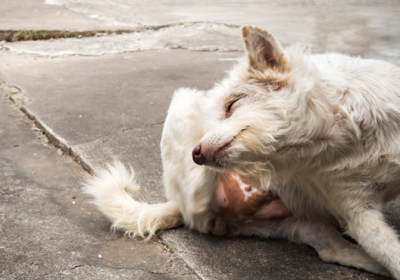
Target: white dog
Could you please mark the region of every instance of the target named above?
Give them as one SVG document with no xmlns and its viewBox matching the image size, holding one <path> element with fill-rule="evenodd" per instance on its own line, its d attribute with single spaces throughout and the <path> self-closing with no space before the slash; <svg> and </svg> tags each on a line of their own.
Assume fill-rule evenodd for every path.
<svg viewBox="0 0 400 280">
<path fill-rule="evenodd" d="M 150 236 L 160 229 L 170 228 L 183 223 L 202 232 L 210 232 L 282 237 L 308 244 L 315 248 L 323 260 L 359 268 L 400 279 L 400 244 L 394 231 L 386 224 L 380 211 L 382 203 L 399 195 L 400 166 L 397 160 L 399 151 L 400 97 L 400 69 L 381 61 L 359 59 L 337 54 L 311 56 L 298 46 L 284 50 L 271 34 L 255 27 L 247 26 L 242 29 L 248 53 L 248 61 L 243 61 L 230 72 L 230 76 L 210 91 L 204 92 L 186 89 L 179 90 L 175 93 L 165 124 L 161 144 L 164 173 L 164 184 L 168 202 L 152 205 L 135 201 L 126 191 L 135 191 L 138 187 L 131 173 L 119 162 L 100 172 L 86 183 L 86 191 L 92 195 L 101 211 L 112 220 L 114 228 L 122 229 L 131 235 Z M 362 246 L 354 245 L 342 237 L 337 229 L 341 226 Z M 249 181 L 263 190 L 251 187 Z"/>
</svg>

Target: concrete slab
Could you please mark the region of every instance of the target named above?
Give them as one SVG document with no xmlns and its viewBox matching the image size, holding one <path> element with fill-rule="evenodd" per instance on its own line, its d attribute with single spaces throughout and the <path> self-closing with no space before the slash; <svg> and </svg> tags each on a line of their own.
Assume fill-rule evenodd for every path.
<svg viewBox="0 0 400 280">
<path fill-rule="evenodd" d="M 60 137 L 66 140 L 69 146 L 86 143 L 136 128 L 143 128 L 163 122 L 174 90 L 178 87 L 195 87 L 206 89 L 210 87 L 225 75 L 224 71 L 230 68 L 238 54 L 228 53 L 205 53 L 181 51 L 172 51 L 144 52 L 98 57 L 69 57 L 68 59 L 32 58 L 25 56 L 15 56 L 4 53 L 0 69 L 3 81 L 10 85 L 17 85 L 29 100 L 24 109 L 47 125 Z"/>
<path fill-rule="evenodd" d="M 81 31 L 90 30 L 100 30 L 108 28 L 107 24 L 97 19 L 91 18 L 84 14 L 69 10 L 61 6 L 46 5 L 43 0 L 2 0 L 0 7 L 0 30 L 77 30 Z"/>
<path fill-rule="evenodd" d="M 22 92 L 26 103 L 23 107 L 52 138 L 53 142 L 58 143 L 66 152 L 70 152 L 91 170 L 117 158 L 134 166 L 139 179 L 143 184 L 143 188 L 139 195 L 141 199 L 151 202 L 158 202 L 164 200 L 164 194 L 161 182 L 161 165 L 159 149 L 162 127 L 173 92 L 178 87 L 195 87 L 206 89 L 221 79 L 240 54 L 234 53 L 206 53 L 178 51 L 168 51 L 146 52 L 98 57 L 76 57 L 51 59 L 46 57 L 31 59 L 26 56 L 8 56 L 6 52 L 3 56 L 4 63 L 0 66 L 0 80 L 7 81 L 7 85 L 18 85 L 18 88 L 12 87 L 13 93 Z"/>
<path fill-rule="evenodd" d="M 104 167 L 105 163 L 109 163 L 118 158 L 123 163 L 131 165 L 134 169 L 138 180 L 141 186 L 140 190 L 135 196 L 138 200 L 152 203 L 156 203 L 165 201 L 165 197 L 162 182 L 162 164 L 160 156 L 160 150 L 159 145 L 161 137 L 162 128 L 162 124 L 143 128 L 138 128 L 115 135 L 116 136 L 107 137 L 83 144 L 76 145 L 71 147 L 71 152 L 73 156 L 77 158 L 80 162 L 84 163 L 87 170 L 97 170 L 101 167 Z"/>
<path fill-rule="evenodd" d="M 343 52 L 366 57 L 382 58 L 400 64 L 398 50 L 400 46 L 400 28 L 398 24 L 398 16 L 400 12 L 400 2 L 393 0 L 380 1 L 376 0 L 366 1 L 335 1 L 334 5 L 328 1 L 309 1 L 301 0 L 279 1 L 270 0 L 264 1 L 175 1 L 156 1 L 149 5 L 146 1 L 134 0 L 115 0 L 111 10 L 109 0 L 101 0 L 94 2 L 90 0 L 83 0 L 78 2 L 73 0 L 47 0 L 46 3 L 63 6 L 69 9 L 101 20 L 112 26 L 129 26 L 133 27 L 153 25 L 167 25 L 179 23 L 207 22 L 237 25 L 252 24 L 266 29 L 271 32 L 285 45 L 296 43 L 310 44 L 316 52 L 322 52 L 327 50 Z"/>
<path fill-rule="evenodd" d="M 391 0 L 359 2 L 338 1 L 333 5 L 324 1 L 313 1 L 297 0 L 278 2 L 270 0 L 261 2 L 221 1 L 217 3 L 210 1 L 158 1 L 150 5 L 142 1 L 121 0 L 112 2 L 105 0 L 96 1 L 86 0 L 82 1 L 66 0 L 47 0 L 44 10 L 52 8 L 62 9 L 66 8 L 90 20 L 96 19 L 112 28 L 127 28 L 150 27 L 149 31 L 108 37 L 58 40 L 43 42 L 28 42 L 2 43 L 3 47 L 17 53 L 25 53 L 46 56 L 77 55 L 98 55 L 110 53 L 119 53 L 153 49 L 180 48 L 193 50 L 224 51 L 240 50 L 242 46 L 238 33 L 238 27 L 245 24 L 254 24 L 266 29 L 273 33 L 285 46 L 297 43 L 310 45 L 314 52 L 336 51 L 369 58 L 384 59 L 400 66 L 400 29 L 397 18 L 400 13 L 400 2 Z M 63 24 L 61 20 L 55 22 L 52 26 Z M 5 3 L 21 3 L 13 0 Z M 17 19 L 25 18 L 16 14 Z M 38 0 L 28 0 L 35 4 Z M 19 24 L 10 22 L 14 27 Z M 39 18 L 33 14 L 34 19 Z"/>
<path fill-rule="evenodd" d="M 258 238 L 234 237 L 236 238 L 221 237 L 196 233 L 183 230 L 164 231 L 161 236 L 167 243 L 174 244 L 175 253 L 179 255 L 195 270 L 198 275 L 204 279 L 232 280 L 249 279 L 267 279 L 271 280 L 292 279 L 302 279 L 306 280 L 313 279 L 333 279 L 382 280 L 388 278 L 375 275 L 354 269 L 332 264 L 328 264 L 319 259 L 318 255 L 312 248 L 305 245 L 296 244 L 285 240 L 273 239 L 264 240 Z M 400 207 L 396 207 L 398 211 Z"/>
<path fill-rule="evenodd" d="M 240 27 L 229 27 L 223 24 L 205 23 L 190 24 L 176 25 L 159 29 L 151 29 L 140 32 L 117 35 L 81 38 L 65 39 L 42 41 L 34 41 L 6 42 L 0 43 L 0 47 L 2 46 L 13 53 L 20 54 L 28 54 L 53 57 L 71 55 L 78 55 L 93 56 L 150 50 L 171 49 L 186 49 L 196 51 L 218 51 L 222 52 L 243 51 L 243 43 L 240 34 Z"/>
<path fill-rule="evenodd" d="M 0 29 L 74 29 L 123 28 L 152 27 L 146 32 L 103 37 L 32 42 L 0 43 L 0 86 L 47 134 L 51 141 L 73 155 L 89 170 L 93 170 L 116 157 L 133 165 L 142 187 L 136 198 L 153 203 L 165 200 L 161 183 L 161 167 L 159 147 L 162 126 L 173 90 L 179 87 L 209 88 L 224 76 L 241 52 L 217 53 L 213 51 L 239 51 L 242 44 L 238 35 L 238 25 L 254 24 L 273 32 L 285 46 L 294 43 L 310 44 L 315 52 L 336 51 L 385 60 L 400 65 L 400 30 L 397 19 L 400 9 L 399 1 L 337 1 L 334 6 L 324 1 L 293 0 L 282 2 L 269 0 L 260 2 L 222 1 L 158 1 L 151 4 L 137 0 L 46 0 L 47 6 L 38 0 L 7 0 L 0 8 Z M 204 279 L 367 279 L 383 278 L 356 270 L 323 263 L 312 249 L 282 240 L 263 240 L 255 238 L 232 238 L 201 235 L 181 228 L 161 234 L 167 243 L 173 243 L 174 255 L 164 250 L 164 245 L 155 240 L 149 244 L 126 239 L 108 231 L 110 223 L 87 203 L 78 185 L 82 178 L 79 167 L 68 158 L 43 145 L 45 141 L 37 132 L 32 134 L 30 123 L 17 112 L 11 110 L 0 101 L 0 108 L 0 261 L 0 278 L 81 279 L 197 279 L 191 268 Z M 387 206 L 387 217 L 391 224 L 400 232 L 400 201 Z M 180 50 L 165 50 L 179 48 L 209 52 L 191 52 Z"/>
<path fill-rule="evenodd" d="M 166 246 L 156 239 L 149 242 L 137 241 L 125 238 L 119 234 L 110 234 L 108 222 L 89 204 L 80 189 L 80 183 L 84 177 L 81 167 L 68 156 L 60 156 L 57 152 L 35 128 L 30 120 L 14 106 L 10 106 L 9 102 L 1 97 L 0 102 L 0 273 L 0 279 L 176 279 L 199 279 L 182 259 L 166 250 Z"/>
<path fill-rule="evenodd" d="M 7 81 L 7 85 L 18 85 L 18 87 L 8 87 L 10 94 L 23 95 L 28 99 L 23 107 L 30 115 L 36 117 L 39 124 L 45 128 L 63 145 L 80 161 L 84 162 L 89 169 L 96 169 L 116 157 L 134 167 L 143 189 L 136 195 L 137 199 L 153 203 L 165 200 L 161 179 L 162 172 L 159 149 L 162 126 L 173 90 L 180 86 L 207 88 L 224 76 L 224 71 L 230 68 L 238 53 L 203 53 L 183 51 L 156 51 L 98 57 L 82 57 L 56 58 L 37 57 L 33 59 L 26 56 L 3 56 L 6 63 L 0 67 L 0 78 Z M 329 279 L 333 278 L 350 279 L 383 279 L 383 278 L 353 269 L 323 263 L 312 249 L 304 245 L 299 245 L 282 240 L 263 240 L 255 238 L 233 238 L 202 235 L 182 229 L 164 232 L 161 237 L 168 243 L 175 244 L 174 250 L 202 279 L 255 279 L 267 276 L 272 279 Z M 130 249 L 130 241 L 117 239 L 101 246 L 96 252 L 109 256 L 106 262 L 111 267 L 136 269 L 141 265 L 131 256 L 118 254 L 120 248 Z M 95 223 L 87 227 L 86 232 L 95 231 L 107 231 L 108 222 L 97 213 L 98 219 L 104 221 L 99 225 Z M 391 210 L 389 218 L 400 228 L 396 213 L 400 213 L 400 203 L 396 203 Z M 147 248 L 132 242 L 133 249 L 147 258 Z M 168 273 L 166 266 L 158 265 L 153 270 Z M 154 257 L 156 264 L 162 264 L 165 257 Z M 110 234 L 106 237 L 111 240 L 119 236 Z M 86 224 L 94 217 L 86 217 Z"/>
</svg>

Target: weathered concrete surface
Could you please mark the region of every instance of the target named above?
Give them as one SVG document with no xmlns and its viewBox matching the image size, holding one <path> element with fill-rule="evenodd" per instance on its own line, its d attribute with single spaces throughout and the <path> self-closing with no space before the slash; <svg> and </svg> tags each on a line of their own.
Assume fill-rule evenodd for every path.
<svg viewBox="0 0 400 280">
<path fill-rule="evenodd" d="M 310 44 L 315 52 L 333 51 L 344 52 L 354 55 L 384 59 L 400 64 L 400 57 L 397 51 L 400 47 L 400 26 L 397 21 L 400 13 L 400 2 L 395 0 L 381 1 L 376 0 L 366 1 L 349 1 L 343 0 L 337 1 L 333 4 L 329 1 L 307 1 L 301 0 L 279 1 L 270 0 L 264 1 L 161 1 L 149 3 L 141 0 L 123 0 L 113 1 L 114 4 L 110 10 L 110 1 L 102 1 L 46 0 L 47 3 L 62 6 L 100 20 L 111 26 L 122 27 L 132 27 L 181 23 L 208 22 L 224 24 L 231 24 L 233 29 L 237 26 L 248 24 L 256 25 L 271 31 L 285 46 L 295 43 Z M 225 32 L 224 37 L 231 41 L 235 42 L 236 32 Z M 219 32 L 217 28 L 208 32 L 212 33 Z M 191 33 L 196 34 L 196 30 L 194 27 Z"/>
<path fill-rule="evenodd" d="M 0 67 L 0 80 L 7 81 L 7 85 L 17 85 L 28 100 L 23 108 L 41 124 L 52 130 L 51 132 L 66 150 L 71 149 L 73 154 L 80 159 L 92 169 L 110 161 L 115 157 L 133 165 L 140 180 L 146 182 L 143 187 L 143 199 L 153 202 L 164 200 L 160 177 L 161 163 L 159 155 L 159 144 L 163 122 L 174 90 L 179 87 L 195 87 L 206 89 L 225 76 L 225 71 L 231 67 L 238 55 L 234 53 L 205 53 L 180 51 L 145 52 L 99 57 L 77 57 L 52 59 L 43 57 L 32 59 L 26 56 L 15 56 L 4 53 L 2 57 L 3 63 Z"/>
<path fill-rule="evenodd" d="M 139 51 L 167 49 L 184 49 L 196 51 L 220 51 L 224 52 L 243 51 L 243 44 L 240 35 L 240 31 L 239 27 L 229 27 L 223 24 L 203 23 L 171 26 L 159 29 L 151 29 L 133 33 L 126 33 L 118 35 L 95 37 L 64 39 L 44 41 L 25 41 L 9 43 L 5 42 L 0 45 L 12 52 L 18 54 L 30 54 L 42 56 L 49 56 L 53 57 L 71 55 L 88 55 L 95 56 L 107 54 L 114 54 Z"/>
<path fill-rule="evenodd" d="M 159 143 L 163 122 L 173 91 L 179 87 L 196 87 L 207 89 L 220 79 L 242 53 L 238 26 L 245 24 L 256 24 L 274 33 L 285 46 L 296 42 L 310 44 L 314 51 L 339 51 L 366 57 L 379 58 L 400 65 L 400 29 L 398 23 L 399 1 L 340 1 L 331 6 L 330 2 L 297 0 L 278 3 L 274 1 L 251 2 L 205 1 L 163 1 L 148 3 L 132 0 L 94 1 L 46 0 L 59 6 L 47 6 L 42 9 L 71 10 L 79 18 L 89 20 L 80 27 L 88 29 L 95 22 L 117 29 L 167 24 L 163 29 L 153 28 L 144 32 L 103 37 L 32 42 L 0 43 L 0 86 L 47 134 L 51 141 L 73 155 L 89 170 L 95 170 L 116 157 L 133 166 L 143 187 L 136 198 L 152 203 L 164 201 L 161 179 L 161 163 L 159 153 Z M 0 130 L 14 135 L 0 140 L 4 174 L 0 174 L 0 186 L 8 192 L 0 205 L 0 274 L 0 278 L 9 279 L 21 273 L 20 278 L 31 279 L 87 278 L 91 275 L 95 279 L 128 279 L 195 278 L 188 266 L 203 279 L 379 279 L 383 278 L 353 269 L 323 263 L 311 248 L 281 240 L 263 240 L 255 238 L 231 238 L 202 235 L 182 229 L 164 232 L 161 237 L 173 246 L 174 254 L 164 252 L 162 244 L 137 242 L 109 232 L 109 222 L 86 203 L 78 185 L 82 178 L 80 169 L 65 156 L 59 156 L 54 150 L 34 141 L 38 134 L 28 137 L 31 123 L 19 115 L 10 122 L 8 118 L 14 115 L 2 107 L 0 118 Z M 387 206 L 387 218 L 400 232 L 400 202 L 395 202 Z M 26 140 L 23 152 L 17 155 L 18 148 L 6 143 L 11 139 Z M 26 11 L 12 14 L 23 21 Z M 209 51 L 205 52 L 191 52 L 177 48 Z M 0 14 L 4 12 L 6 6 L 0 4 Z M 62 20 L 50 26 L 64 25 Z M 12 29 L 20 28 L 15 22 Z"/>
<path fill-rule="evenodd" d="M 216 279 L 220 280 L 243 279 L 267 279 L 271 280 L 292 279 L 355 279 L 359 280 L 366 279 L 372 280 L 387 279 L 386 277 L 378 276 L 354 269 L 332 264 L 324 263 L 313 249 L 305 245 L 295 244 L 285 240 L 271 239 L 266 240 L 257 238 L 236 237 L 232 238 L 198 234 L 198 233 L 181 230 L 165 231 L 161 236 L 169 243 L 174 245 L 175 253 L 183 257 L 189 266 L 196 271 L 196 273 L 204 279 Z M 400 207 L 397 206 L 396 210 L 399 211 Z"/>
<path fill-rule="evenodd" d="M 105 56 L 97 58 L 93 57 L 71 57 L 67 59 L 35 58 L 11 55 L 7 52 L 3 52 L 0 68 L 0 78 L 9 85 L 17 85 L 29 100 L 24 107 L 30 114 L 38 117 L 56 133 L 67 141 L 70 146 L 89 142 L 99 138 L 107 137 L 123 131 L 159 124 L 163 122 L 174 90 L 178 87 L 195 87 L 206 89 L 225 76 L 225 70 L 229 69 L 238 55 L 227 53 L 205 53 L 181 51 L 157 51 Z"/>
<path fill-rule="evenodd" d="M 85 175 L 80 166 L 67 156 L 61 156 L 54 147 L 48 144 L 46 138 L 31 128 L 35 128 L 30 120 L 14 106 L 10 106 L 4 98 L 0 98 L 0 279 L 176 279 L 199 279 L 183 260 L 171 253 L 156 239 L 149 242 L 137 241 L 125 238 L 118 234 L 110 234 L 108 222 L 87 202 L 87 198 L 81 192 L 80 184 Z"/>
<path fill-rule="evenodd" d="M 0 6 L 0 30 L 83 30 L 100 30 L 109 28 L 105 23 L 97 19 L 90 18 L 77 12 L 72 11 L 60 6 L 45 5 L 44 1 L 40 0 L 2 0 Z"/>
<path fill-rule="evenodd" d="M 208 88 L 225 75 L 224 71 L 230 68 L 238 54 L 232 53 L 202 53 L 182 51 L 157 51 L 99 57 L 74 57 L 53 59 L 39 56 L 33 60 L 26 56 L 3 55 L 4 67 L 0 66 L 0 79 L 7 81 L 7 85 L 18 85 L 18 89 L 8 88 L 9 93 L 16 92 L 14 97 L 22 94 L 28 99 L 23 107 L 30 115 L 36 117 L 39 124 L 51 129 L 51 133 L 80 160 L 95 170 L 116 157 L 133 166 L 143 189 L 135 196 L 141 200 L 153 203 L 165 200 L 161 182 L 161 163 L 159 153 L 159 144 L 162 126 L 173 90 L 180 86 Z M 267 276 L 272 279 L 322 279 L 340 275 L 340 279 L 381 279 L 383 278 L 352 269 L 323 263 L 312 249 L 304 245 L 299 245 L 282 240 L 263 240 L 251 238 L 232 238 L 201 235 L 182 229 L 162 233 L 162 237 L 168 243 L 175 244 L 174 249 L 196 273 L 205 279 L 254 279 Z M 109 261 L 121 265 L 129 263 L 128 258 L 113 254 Z M 400 207 L 396 203 L 391 215 L 394 224 L 400 224 L 395 214 L 400 211 Z M 107 244 L 107 250 L 111 256 L 114 243 Z M 119 238 L 110 234 L 107 238 Z"/>
<path fill-rule="evenodd" d="M 181 48 L 193 50 L 226 51 L 236 51 L 241 49 L 242 44 L 240 40 L 238 27 L 245 24 L 257 25 L 270 31 L 286 46 L 296 43 L 310 45 L 314 52 L 336 51 L 369 58 L 385 59 L 400 66 L 400 56 L 397 50 L 400 48 L 400 26 L 397 19 L 400 14 L 400 2 L 395 0 L 379 1 L 335 1 L 334 5 L 328 1 L 304 1 L 306 0 L 245 2 L 237 1 L 159 1 L 150 5 L 145 1 L 135 0 L 101 1 L 47 0 L 46 2 L 87 16 L 90 20 L 97 19 L 112 28 L 131 28 L 167 25 L 166 28 L 149 30 L 145 32 L 106 37 L 62 40 L 39 43 L 33 42 L 3 43 L 3 47 L 17 53 L 24 53 L 48 56 L 55 56 L 79 54 L 84 55 L 100 55 L 106 53 L 118 53 L 142 50 L 170 48 Z M 82 28 L 90 28 L 90 24 L 81 24 Z M 0 7 L 0 13 L 4 8 Z"/>
</svg>

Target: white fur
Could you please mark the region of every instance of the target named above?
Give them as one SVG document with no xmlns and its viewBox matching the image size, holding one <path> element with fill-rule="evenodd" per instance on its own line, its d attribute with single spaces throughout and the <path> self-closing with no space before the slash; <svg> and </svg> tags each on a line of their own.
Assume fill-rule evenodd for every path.
<svg viewBox="0 0 400 280">
<path fill-rule="evenodd" d="M 125 192 L 132 186 L 137 189 L 132 176 L 121 163 L 116 163 L 86 182 L 86 191 L 94 197 L 96 205 L 110 218 L 115 228 L 121 229 L 132 235 L 151 236 L 158 230 L 174 227 L 182 223 L 201 232 L 226 233 L 226 225 L 219 218 L 213 198 L 217 185 L 218 173 L 225 171 L 235 171 L 247 180 L 255 182 L 276 194 L 295 215 L 280 222 L 267 222 L 262 226 L 245 228 L 231 233 L 236 234 L 283 237 L 293 241 L 306 243 L 316 249 L 323 260 L 355 267 L 400 279 L 400 246 L 395 232 L 385 223 L 379 205 L 398 196 L 399 165 L 400 73 L 398 68 L 382 61 L 364 60 L 339 54 L 309 55 L 303 48 L 296 46 L 283 50 L 275 39 L 268 32 L 252 27 L 247 27 L 245 38 L 250 60 L 243 59 L 230 73 L 229 77 L 209 91 L 199 91 L 192 89 L 180 89 L 175 92 L 164 127 L 161 145 L 164 173 L 164 185 L 168 202 L 154 205 L 137 202 Z M 193 164 L 191 151 L 199 143 L 207 158 L 206 166 Z M 242 96 L 235 104 L 234 113 L 228 116 L 226 112 L 226 101 L 238 94 Z M 340 224 L 363 248 L 344 239 L 338 230 Z M 229 143 L 225 156 L 215 159 L 215 151 Z M 280 48 L 270 52 L 257 44 L 265 41 L 268 48 Z M 262 59 L 267 55 L 277 56 L 265 62 L 251 60 Z"/>
<path fill-rule="evenodd" d="M 204 132 L 204 116 L 208 111 L 207 92 L 190 89 L 180 89 L 175 92 L 164 127 L 161 146 L 164 170 L 164 184 L 168 201 L 164 203 L 151 205 L 135 201 L 126 191 L 137 191 L 138 187 L 135 182 L 132 169 L 130 172 L 119 162 L 110 165 L 85 183 L 85 191 L 95 198 L 94 202 L 99 208 L 113 223 L 112 228 L 121 229 L 131 236 L 146 236 L 150 238 L 158 230 L 175 227 L 183 222 L 189 227 L 204 233 L 226 234 L 227 229 L 224 221 L 218 218 L 218 212 L 213 199 L 217 184 L 218 173 L 204 166 L 198 166 L 192 161 L 191 152 L 193 147 L 200 139 Z M 256 235 L 268 238 L 272 236 L 286 238 L 293 241 L 306 243 L 315 248 L 324 261 L 338 263 L 363 269 L 379 274 L 388 275 L 387 271 L 368 256 L 360 247 L 350 243 L 342 237 L 335 226 L 331 224 L 333 218 L 327 214 L 323 223 L 319 222 L 311 223 L 302 218 L 306 216 L 301 214 L 278 222 L 268 220 L 262 226 L 252 227 L 228 232 L 232 235 Z M 295 190 L 286 196 L 301 199 L 303 193 Z"/>
<path fill-rule="evenodd" d="M 112 228 L 117 230 L 122 229 L 128 235 L 132 237 L 136 236 L 145 237 L 145 235 L 154 235 L 157 230 L 177 226 L 183 223 L 177 205 L 173 200 L 166 203 L 154 204 L 150 205 L 146 203 L 142 203 L 138 202 L 131 197 L 128 192 L 135 192 L 139 190 L 139 186 L 136 184 L 133 171 L 129 172 L 124 165 L 117 161 L 112 165 L 108 165 L 108 169 L 102 170 L 95 176 L 84 183 L 85 187 L 85 192 L 92 196 L 96 205 L 112 222 Z"/>
<path fill-rule="evenodd" d="M 245 62 L 238 66 L 225 81 L 210 91 L 210 103 L 214 106 L 208 118 L 212 124 L 199 143 L 206 152 L 207 164 L 214 170 L 234 170 L 248 180 L 257 182 L 265 189 L 275 189 L 288 207 L 295 213 L 302 213 L 309 218 L 325 220 L 326 213 L 331 213 L 355 240 L 374 258 L 389 270 L 396 279 L 400 279 L 400 243 L 394 230 L 387 225 L 381 213 L 381 204 L 398 197 L 400 189 L 400 68 L 385 62 L 369 59 L 355 58 L 339 54 L 311 55 L 298 46 L 283 49 L 271 39 L 272 34 L 251 26 L 242 28 L 251 64 Z M 235 112 L 225 117 L 226 101 L 239 93 L 245 94 L 235 105 Z M 232 141 L 224 156 L 213 160 L 213 152 Z M 291 194 L 300 191 L 304 197 L 295 197 Z M 280 51 L 269 51 L 268 48 L 278 48 Z M 274 61 L 271 66 L 264 61 Z M 254 58 L 262 61 L 253 62 Z M 273 57 L 277 52 L 281 55 Z"/>
</svg>

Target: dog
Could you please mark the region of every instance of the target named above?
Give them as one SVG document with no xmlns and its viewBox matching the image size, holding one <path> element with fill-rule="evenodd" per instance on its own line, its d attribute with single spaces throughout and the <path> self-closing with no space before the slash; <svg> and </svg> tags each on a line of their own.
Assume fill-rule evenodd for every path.
<svg viewBox="0 0 400 280">
<path fill-rule="evenodd" d="M 128 192 L 135 192 L 139 187 L 135 180 L 134 172 L 118 162 L 100 171 L 85 183 L 85 191 L 94 197 L 94 202 L 113 223 L 113 228 L 123 230 L 130 236 L 152 237 L 158 230 L 171 228 L 182 224 L 204 233 L 212 232 L 217 234 L 273 236 L 311 245 L 325 262 L 333 262 L 400 279 L 400 246 L 395 232 L 385 223 L 380 209 L 383 203 L 398 196 L 400 189 L 396 184 L 399 175 L 397 159 L 400 110 L 400 69 L 382 61 L 360 59 L 338 54 L 310 55 L 303 47 L 295 46 L 284 49 L 270 33 L 254 26 L 244 26 L 242 32 L 248 57 L 239 63 L 229 74 L 227 78 L 210 90 L 180 89 L 175 92 L 165 123 L 161 143 L 164 185 L 168 202 L 150 205 L 133 199 Z M 340 228 L 357 241 L 361 246 L 352 243 L 341 236 Z"/>
<path fill-rule="evenodd" d="M 343 229 L 374 259 L 388 270 L 394 278 L 400 279 L 400 243 L 396 233 L 385 221 L 381 211 L 383 204 L 398 197 L 400 190 L 400 68 L 379 60 L 355 58 L 339 54 L 310 55 L 299 47 L 282 48 L 278 41 L 267 31 L 251 26 L 244 26 L 242 32 L 248 55 L 247 66 L 241 68 L 209 93 L 213 107 L 211 118 L 214 126 L 206 132 L 193 150 L 193 159 L 197 164 L 206 165 L 215 170 L 234 171 L 247 180 L 259 185 L 263 190 L 269 190 L 274 180 L 280 183 L 280 189 L 287 191 L 301 191 L 307 199 L 291 198 L 279 192 L 280 198 L 293 213 L 316 212 L 318 207 L 333 215 Z"/>
<path fill-rule="evenodd" d="M 372 259 L 358 246 L 353 244 L 342 237 L 332 217 L 327 212 L 323 222 L 313 221 L 304 214 L 294 214 L 283 204 L 276 191 L 262 191 L 240 178 L 236 173 L 215 171 L 203 165 L 196 165 L 192 159 L 192 149 L 200 140 L 206 130 L 212 124 L 207 124 L 206 118 L 209 106 L 209 97 L 207 92 L 190 89 L 179 89 L 175 93 L 168 112 L 162 135 L 161 146 L 164 174 L 163 179 L 168 202 L 150 205 L 133 199 L 128 193 L 138 191 L 139 186 L 135 179 L 133 169 L 129 170 L 121 163 L 116 161 L 85 182 L 85 192 L 94 197 L 94 203 L 113 223 L 111 228 L 124 231 L 129 237 L 137 236 L 151 238 L 157 231 L 175 227 L 183 224 L 202 233 L 237 235 L 255 235 L 263 237 L 279 237 L 308 244 L 315 248 L 324 261 L 355 267 L 379 274 L 388 275 L 387 271 Z M 291 192 L 288 196 L 301 197 L 301 192 Z"/>
</svg>

